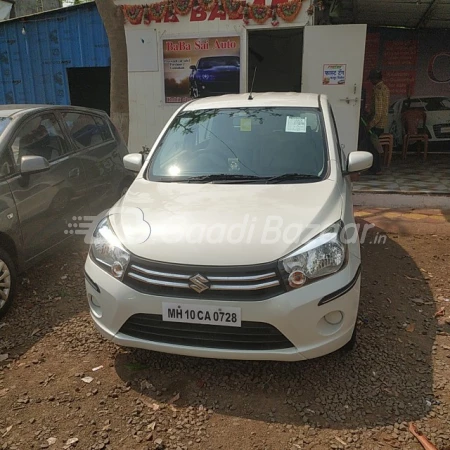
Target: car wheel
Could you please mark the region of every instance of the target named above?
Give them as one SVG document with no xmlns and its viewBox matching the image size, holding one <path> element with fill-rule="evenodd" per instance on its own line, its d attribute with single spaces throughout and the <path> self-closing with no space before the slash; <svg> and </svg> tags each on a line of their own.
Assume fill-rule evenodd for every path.
<svg viewBox="0 0 450 450">
<path fill-rule="evenodd" d="M 0 318 L 4 316 L 11 305 L 15 294 L 15 289 L 17 280 L 17 276 L 14 264 L 11 258 L 7 252 L 0 248 Z"/>
<path fill-rule="evenodd" d="M 198 88 L 196 84 L 194 84 L 191 89 L 191 96 L 194 98 L 198 98 L 200 97 Z"/>
<path fill-rule="evenodd" d="M 344 352 L 350 352 L 355 349 L 355 348 L 357 344 L 357 329 L 356 324 L 350 339 L 341 349 Z"/>
</svg>

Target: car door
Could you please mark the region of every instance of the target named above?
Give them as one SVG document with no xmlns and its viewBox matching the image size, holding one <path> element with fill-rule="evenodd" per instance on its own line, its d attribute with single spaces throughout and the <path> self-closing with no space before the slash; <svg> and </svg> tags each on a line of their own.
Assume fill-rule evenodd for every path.
<svg viewBox="0 0 450 450">
<path fill-rule="evenodd" d="M 86 177 L 86 192 L 92 214 L 96 215 L 110 208 L 118 199 L 123 188 L 124 178 L 125 173 L 122 160 L 126 150 L 122 141 L 114 131 L 108 119 L 99 113 L 82 110 L 68 111 L 62 113 L 65 125 L 73 143 L 77 148 L 77 153 L 82 163 Z"/>
<path fill-rule="evenodd" d="M 8 253 L 11 258 L 17 257 L 17 262 L 21 263 L 21 245 L 22 239 L 16 206 L 7 180 L 14 176 L 15 168 L 11 154 L 7 146 L 0 145 L 0 231 L 6 239 L 2 238 L 2 249 Z M 14 243 L 15 251 L 12 251 L 11 245 L 4 244 L 11 241 Z M 0 307 L 1 303 L 4 299 L 0 291 Z M 0 290 L 2 290 L 0 280 Z"/>
<path fill-rule="evenodd" d="M 68 139 L 55 112 L 47 111 L 24 118 L 18 125 L 9 145 L 12 152 L 17 171 L 16 175 L 8 180 L 16 205 L 22 232 L 24 258 L 27 263 L 48 249 L 69 237 L 74 220 L 89 213 L 82 195 L 85 176 L 83 167 Z M 39 173 L 27 174 L 20 174 L 20 166 L 22 157 L 28 155 L 42 156 L 48 160 L 50 168 Z"/>
</svg>

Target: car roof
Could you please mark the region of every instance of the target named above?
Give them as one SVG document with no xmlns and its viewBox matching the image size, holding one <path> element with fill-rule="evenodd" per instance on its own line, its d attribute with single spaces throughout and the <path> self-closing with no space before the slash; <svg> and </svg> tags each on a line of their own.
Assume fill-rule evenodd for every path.
<svg viewBox="0 0 450 450">
<path fill-rule="evenodd" d="M 58 110 L 62 109 L 64 110 L 71 109 L 79 111 L 92 112 L 106 114 L 104 111 L 94 109 L 75 106 L 69 105 L 59 105 L 37 104 L 10 104 L 6 105 L 0 105 L 0 117 L 12 117 L 16 115 L 20 115 L 28 113 L 35 112 L 41 110 Z"/>
<path fill-rule="evenodd" d="M 7 105 L 0 105 L 0 116 L 3 117 L 10 117 L 15 115 L 15 114 L 29 110 L 32 110 L 48 106 L 49 105 L 40 105 L 28 104 L 24 105 L 20 104 L 9 104 Z"/>
<path fill-rule="evenodd" d="M 423 100 L 435 98 L 436 99 L 449 99 L 450 97 L 450 96 L 436 95 L 429 95 L 427 96 L 414 96 L 410 97 L 410 100 Z M 409 99 L 407 98 L 402 98 L 402 99 L 398 101 L 406 101 Z"/>
<path fill-rule="evenodd" d="M 229 58 L 235 58 L 239 59 L 240 58 L 239 55 L 216 55 L 214 56 L 205 56 L 200 58 L 200 60 L 205 59 L 212 59 Z"/>
<path fill-rule="evenodd" d="M 266 93 L 252 93 L 253 99 L 249 99 L 249 93 L 241 94 L 230 94 L 221 96 L 204 98 L 195 100 L 187 104 L 184 109 L 186 111 L 192 111 L 204 109 L 218 109 L 250 107 L 295 107 L 318 108 L 320 105 L 318 94 L 297 93 L 291 92 L 282 93 L 276 92 L 270 92 Z"/>
</svg>

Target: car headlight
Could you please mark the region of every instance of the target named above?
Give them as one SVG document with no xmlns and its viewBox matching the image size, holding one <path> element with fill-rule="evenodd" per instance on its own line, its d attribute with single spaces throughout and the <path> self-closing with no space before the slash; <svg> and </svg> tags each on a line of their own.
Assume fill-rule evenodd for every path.
<svg viewBox="0 0 450 450">
<path fill-rule="evenodd" d="M 304 245 L 285 257 L 279 260 L 279 268 L 288 289 L 295 289 L 315 280 L 335 273 L 342 269 L 347 259 L 348 251 L 347 245 L 343 242 L 344 236 L 343 223 L 340 221 L 334 224 Z"/>
<path fill-rule="evenodd" d="M 103 268 L 114 276 L 115 278 L 122 279 L 124 275 L 130 260 L 130 254 L 122 245 L 112 229 L 108 218 L 104 218 L 98 225 L 93 235 L 93 238 L 90 249 L 90 256 L 97 262 L 99 266 Z"/>
</svg>

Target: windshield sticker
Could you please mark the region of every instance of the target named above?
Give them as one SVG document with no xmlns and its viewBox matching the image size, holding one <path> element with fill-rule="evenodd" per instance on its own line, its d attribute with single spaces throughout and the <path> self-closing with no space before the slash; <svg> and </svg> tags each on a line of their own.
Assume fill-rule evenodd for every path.
<svg viewBox="0 0 450 450">
<path fill-rule="evenodd" d="M 240 131 L 243 132 L 250 132 L 252 128 L 252 123 L 251 118 L 241 118 L 240 121 Z"/>
<path fill-rule="evenodd" d="M 229 170 L 232 171 L 239 171 L 240 169 L 239 159 L 237 158 L 228 158 L 228 162 Z"/>
<path fill-rule="evenodd" d="M 307 120 L 306 118 L 298 117 L 287 116 L 286 121 L 286 125 L 285 132 L 296 133 L 306 133 L 307 127 Z"/>
</svg>

